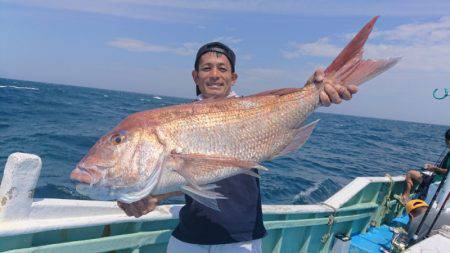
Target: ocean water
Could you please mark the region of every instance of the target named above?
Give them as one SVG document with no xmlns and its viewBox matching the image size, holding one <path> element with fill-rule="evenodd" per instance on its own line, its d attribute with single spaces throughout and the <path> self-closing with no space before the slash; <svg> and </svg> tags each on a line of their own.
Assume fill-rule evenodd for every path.
<svg viewBox="0 0 450 253">
<path fill-rule="evenodd" d="M 154 108 L 189 102 L 185 99 L 134 93 L 40 83 L 0 78 L 0 174 L 2 178 L 7 156 L 14 152 L 26 152 L 39 155 L 44 162 L 34 197 L 48 198 L 88 199 L 75 191 L 75 183 L 70 180 L 69 175 L 76 164 L 87 152 L 97 139 L 110 130 L 125 117 L 132 113 Z M 279 158 L 265 164 L 271 171 L 262 172 L 261 187 L 262 201 L 266 204 L 300 204 L 324 201 L 353 179 L 360 176 L 382 176 L 386 173 L 397 175 L 404 173 L 409 169 L 421 167 L 425 162 L 435 162 L 439 155 L 444 149 L 443 135 L 448 127 L 435 125 L 320 113 L 314 113 L 308 120 L 321 119 L 309 140 L 299 151 L 286 157 Z M 167 200 L 167 203 L 182 203 L 182 198 Z"/>
</svg>

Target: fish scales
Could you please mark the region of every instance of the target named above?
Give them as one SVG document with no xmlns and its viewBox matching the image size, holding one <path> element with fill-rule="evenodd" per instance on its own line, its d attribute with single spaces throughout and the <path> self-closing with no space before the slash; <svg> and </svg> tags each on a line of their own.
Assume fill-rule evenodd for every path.
<svg viewBox="0 0 450 253">
<path fill-rule="evenodd" d="M 285 96 L 277 96 L 276 102 L 271 98 L 265 101 L 258 101 L 261 103 L 253 103 L 253 107 L 248 107 L 247 101 L 239 99 L 234 101 L 229 99 L 230 107 L 221 106 L 222 112 L 207 113 L 203 112 L 183 119 L 173 121 L 160 127 L 159 130 L 172 138 L 163 141 L 169 147 L 186 147 L 179 150 L 183 153 L 199 153 L 211 155 L 221 155 L 259 161 L 285 147 L 292 138 L 290 127 L 297 127 L 317 105 L 318 101 L 317 96 L 310 99 L 303 99 L 305 94 L 314 92 L 313 90 L 303 89 L 296 93 Z M 219 169 L 213 169 L 206 167 L 197 167 L 195 173 L 196 180 L 201 184 L 224 178 L 239 173 L 240 168 L 226 167 Z M 164 180 L 156 187 L 155 193 L 165 192 L 169 189 L 173 189 L 184 179 L 175 173 L 165 172 Z M 207 143 L 203 149 L 201 147 L 202 143 Z M 241 105 L 245 107 L 236 107 Z"/>
<path fill-rule="evenodd" d="M 283 96 L 268 95 L 259 97 L 257 102 L 254 98 L 240 98 L 220 101 L 228 106 L 220 106 L 221 111 L 214 110 L 210 113 L 203 111 L 185 118 L 172 121 L 157 127 L 159 135 L 168 148 L 177 149 L 184 153 L 199 153 L 234 157 L 242 159 L 257 160 L 270 156 L 277 150 L 282 149 L 292 137 L 292 130 L 299 126 L 310 112 L 314 109 L 318 102 L 317 96 L 306 99 L 304 95 L 308 93 L 303 90 Z M 255 106 L 249 107 L 244 104 L 248 101 L 253 102 Z"/>
</svg>

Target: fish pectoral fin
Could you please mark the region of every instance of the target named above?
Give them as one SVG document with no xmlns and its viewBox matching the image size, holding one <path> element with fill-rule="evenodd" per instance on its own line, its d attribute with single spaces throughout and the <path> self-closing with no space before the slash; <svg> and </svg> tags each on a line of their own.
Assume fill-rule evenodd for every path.
<svg viewBox="0 0 450 253">
<path fill-rule="evenodd" d="M 226 167 L 233 168 L 249 169 L 268 170 L 267 168 L 254 161 L 243 160 L 231 157 L 226 157 L 209 155 L 199 154 L 171 154 L 170 157 L 175 160 L 179 167 L 205 168 L 212 170 L 216 168 L 222 168 Z"/>
<path fill-rule="evenodd" d="M 293 152 L 298 150 L 300 147 L 304 145 L 309 138 L 312 132 L 316 126 L 319 121 L 320 120 L 316 120 L 316 121 L 302 127 L 295 131 L 295 134 L 292 140 L 282 151 L 275 155 L 273 156 L 276 157 L 286 155 Z"/>
<path fill-rule="evenodd" d="M 203 185 L 198 187 L 201 188 L 203 190 L 213 190 L 221 187 L 216 184 L 206 184 L 208 185 Z"/>
<path fill-rule="evenodd" d="M 214 180 L 205 181 L 205 177 L 210 176 L 209 180 L 217 176 L 222 176 L 227 173 L 227 177 L 239 174 L 245 174 L 259 178 L 260 176 L 250 169 L 267 170 L 268 169 L 254 161 L 241 160 L 234 158 L 214 156 L 199 154 L 185 154 L 171 153 L 166 160 L 165 167 L 170 168 L 175 172 L 182 176 L 186 180 L 187 184 L 199 190 L 199 185 L 209 182 L 213 182 Z"/>
<path fill-rule="evenodd" d="M 220 211 L 220 209 L 217 202 L 217 199 L 227 199 L 222 194 L 212 191 L 209 189 L 214 189 L 218 187 L 217 185 L 206 185 L 202 187 L 203 186 L 192 186 L 186 185 L 181 188 L 181 191 L 189 196 L 198 202 L 214 210 L 219 211 Z"/>
<path fill-rule="evenodd" d="M 245 174 L 256 178 L 261 178 L 261 176 L 257 173 L 253 172 L 255 171 L 249 170 L 243 170 L 242 169 L 241 174 Z"/>
</svg>

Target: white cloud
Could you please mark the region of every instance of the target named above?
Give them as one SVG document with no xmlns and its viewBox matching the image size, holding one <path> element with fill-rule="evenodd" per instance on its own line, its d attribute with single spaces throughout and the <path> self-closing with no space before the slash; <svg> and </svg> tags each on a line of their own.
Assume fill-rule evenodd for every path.
<svg viewBox="0 0 450 253">
<path fill-rule="evenodd" d="M 296 43 L 291 43 L 293 49 L 288 51 L 284 50 L 282 52 L 283 57 L 287 59 L 292 59 L 297 58 L 303 55 L 315 56 L 326 57 L 335 56 L 339 53 L 340 49 L 338 46 L 330 44 L 328 37 L 324 37 L 315 42 L 311 43 L 302 43 L 304 44 L 299 43 L 295 44 Z"/>
<path fill-rule="evenodd" d="M 450 40 L 450 17 L 441 17 L 438 21 L 434 22 L 414 23 L 410 24 L 406 24 L 398 26 L 391 30 L 380 31 L 376 31 L 370 36 L 373 38 L 381 38 L 385 40 L 394 41 L 400 41 L 406 43 L 414 43 L 418 44 L 427 43 L 434 43 L 445 42 Z"/>
<path fill-rule="evenodd" d="M 435 22 L 417 23 L 400 25 L 390 30 L 378 31 L 374 32 L 365 47 L 365 57 L 376 59 L 403 56 L 398 66 L 399 69 L 409 70 L 440 71 L 450 72 L 450 42 L 450 17 L 443 17 Z M 344 41 L 339 45 L 330 42 L 329 38 L 325 37 L 319 39 L 315 42 L 309 43 L 294 43 L 289 46 L 290 50 L 286 50 L 282 52 L 283 57 L 287 59 L 295 59 L 304 56 L 328 57 L 332 58 L 336 57 L 338 53 L 349 40 Z M 348 36 L 336 36 L 341 39 Z M 372 39 L 378 42 L 371 42 Z"/>
<path fill-rule="evenodd" d="M 273 85 L 280 85 L 280 87 L 284 87 L 293 83 L 296 83 L 306 81 L 308 75 L 307 70 L 301 69 L 290 70 L 286 69 L 274 68 L 254 68 L 244 69 L 240 71 L 240 75 L 244 81 L 242 82 L 257 85 L 266 85 L 274 87 Z"/>
<path fill-rule="evenodd" d="M 164 53 L 170 53 L 183 56 L 192 56 L 196 51 L 198 44 L 196 43 L 184 43 L 177 47 L 172 47 L 161 45 L 152 44 L 139 40 L 132 39 L 128 38 L 117 38 L 107 43 L 110 46 L 134 52 L 141 52 Z"/>
<path fill-rule="evenodd" d="M 281 80 L 279 79 L 283 77 L 288 73 L 287 71 L 282 69 L 266 68 L 250 68 L 252 69 L 243 70 L 243 75 L 244 75 L 250 80 Z"/>
<path fill-rule="evenodd" d="M 137 1 L 109 0 L 79 0 L 75 1 L 71 0 L 36 0 L 32 1 L 26 0 L 0 0 L 0 2 L 7 3 L 12 3 L 16 5 L 21 5 L 31 7 L 46 8 L 48 9 L 59 10 L 81 12 L 96 14 L 116 16 L 117 17 L 165 22 L 199 23 L 198 22 L 208 16 L 203 15 L 203 16 L 190 12 L 182 11 L 172 8 L 153 6 Z"/>
<path fill-rule="evenodd" d="M 227 1 L 215 0 L 155 0 L 151 1 L 145 0 L 55 0 L 0 0 L 2 2 L 9 2 L 15 4 L 45 8 L 78 11 L 132 18 L 171 22 L 183 22 L 194 23 L 199 20 L 214 17 L 210 15 L 210 11 L 223 12 L 241 12 L 264 13 L 291 15 L 340 16 L 374 16 L 380 14 L 384 16 L 421 16 L 448 15 L 450 11 L 450 4 L 444 1 L 433 1 L 407 0 L 378 2 L 380 1 L 334 1 L 294 0 L 275 1 L 263 0 L 231 0 Z"/>
<path fill-rule="evenodd" d="M 387 44 L 369 44 L 366 49 L 367 54 L 367 58 L 385 58 L 395 56 L 402 56 L 402 59 L 399 63 L 398 68 L 406 70 L 436 71 L 450 72 L 450 44 L 424 45 L 415 44 L 407 46 L 403 45 Z"/>
<path fill-rule="evenodd" d="M 288 69 L 259 67 L 257 68 L 246 68 L 238 70 L 239 77 L 237 85 L 234 88 L 239 94 L 246 95 L 254 94 L 265 90 L 269 90 L 290 87 L 302 87 L 311 73 L 303 67 Z"/>
<path fill-rule="evenodd" d="M 450 5 L 444 1 L 435 1 L 431 0 L 427 1 L 413 0 L 387 1 L 383 2 L 379 1 L 374 2 L 360 1 L 334 1 L 300 0 L 283 0 L 279 1 L 261 0 L 230 0 L 226 1 L 218 0 L 155 0 L 151 1 L 143 0 L 115 0 L 118 2 L 147 6 L 208 11 L 254 12 L 258 12 L 280 14 L 309 15 L 314 11 L 314 15 L 325 16 L 344 16 L 367 15 L 372 16 L 376 15 L 407 16 L 445 15 L 450 13 Z"/>
<path fill-rule="evenodd" d="M 232 36 L 220 36 L 222 37 L 217 37 L 212 40 L 213 41 L 217 41 L 221 42 L 225 44 L 237 44 L 243 41 L 243 39 Z"/>
</svg>

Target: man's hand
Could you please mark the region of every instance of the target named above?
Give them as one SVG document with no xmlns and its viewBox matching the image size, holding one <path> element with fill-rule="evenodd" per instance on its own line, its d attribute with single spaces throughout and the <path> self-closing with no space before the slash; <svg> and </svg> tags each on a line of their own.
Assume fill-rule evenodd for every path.
<svg viewBox="0 0 450 253">
<path fill-rule="evenodd" d="M 184 193 L 178 191 L 176 192 L 171 192 L 159 195 L 155 195 L 155 196 L 150 195 L 138 201 L 131 203 L 125 203 L 118 201 L 117 204 L 128 216 L 133 216 L 137 218 L 138 218 L 154 210 L 158 204 L 158 203 L 164 199 L 174 196 L 181 195 Z"/>
<path fill-rule="evenodd" d="M 425 169 L 431 172 L 435 172 L 435 171 L 437 167 L 431 164 L 426 163 L 424 166 Z"/>
<path fill-rule="evenodd" d="M 138 201 L 131 203 L 125 203 L 118 201 L 117 204 L 128 216 L 133 216 L 137 218 L 150 212 L 154 210 L 158 204 L 159 200 L 158 198 L 150 195 Z"/>
<path fill-rule="evenodd" d="M 430 164 L 425 164 L 424 167 L 426 170 L 436 173 L 441 174 L 445 174 L 447 173 L 447 169 L 445 168 L 441 168 L 437 166 Z"/>
<path fill-rule="evenodd" d="M 328 107 L 331 103 L 340 104 L 343 98 L 345 100 L 350 100 L 353 94 L 357 93 L 358 89 L 355 85 L 344 86 L 334 79 L 335 78 L 325 77 L 324 69 L 317 69 L 313 75 L 308 81 L 306 85 L 311 84 L 322 83 L 323 81 L 324 86 L 324 90 L 320 92 L 319 96 L 321 105 Z"/>
</svg>

